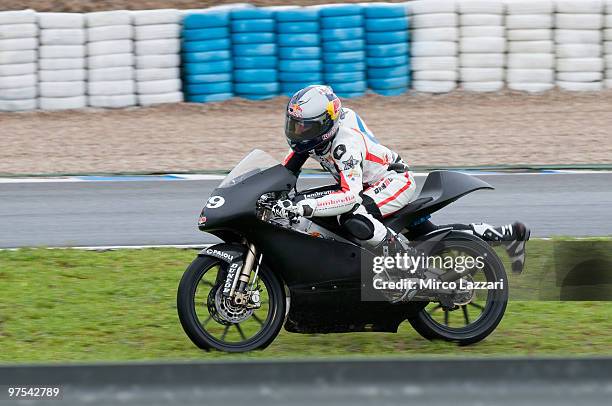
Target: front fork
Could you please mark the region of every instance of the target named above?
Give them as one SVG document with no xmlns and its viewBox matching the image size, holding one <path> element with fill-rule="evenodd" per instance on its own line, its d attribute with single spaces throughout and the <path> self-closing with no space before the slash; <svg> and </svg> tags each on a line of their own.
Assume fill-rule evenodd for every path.
<svg viewBox="0 0 612 406">
<path fill-rule="evenodd" d="M 255 308 L 259 308 L 261 304 L 260 303 L 259 290 L 256 289 L 259 270 L 262 262 L 263 254 L 258 254 L 256 246 L 252 243 L 247 243 L 248 251 L 242 269 L 235 275 L 229 295 L 233 300 L 235 304 Z M 253 270 L 255 272 L 253 280 L 250 287 L 248 286 Z"/>
</svg>

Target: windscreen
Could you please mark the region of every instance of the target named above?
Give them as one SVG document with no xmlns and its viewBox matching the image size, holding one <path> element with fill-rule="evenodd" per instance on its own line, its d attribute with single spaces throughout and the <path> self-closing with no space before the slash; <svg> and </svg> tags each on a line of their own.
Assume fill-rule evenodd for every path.
<svg viewBox="0 0 612 406">
<path fill-rule="evenodd" d="M 228 187 L 236 184 L 253 175 L 278 164 L 279 162 L 272 157 L 267 153 L 261 150 L 255 149 L 243 158 L 232 170 L 221 183 L 218 187 Z"/>
</svg>

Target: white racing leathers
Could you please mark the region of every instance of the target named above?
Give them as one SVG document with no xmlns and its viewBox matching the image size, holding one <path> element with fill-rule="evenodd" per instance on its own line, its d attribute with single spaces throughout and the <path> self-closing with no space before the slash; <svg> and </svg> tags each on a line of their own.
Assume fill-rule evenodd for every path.
<svg viewBox="0 0 612 406">
<path fill-rule="evenodd" d="M 339 222 L 343 216 L 352 215 L 361 216 L 371 222 L 374 229 L 373 236 L 364 242 L 369 245 L 377 245 L 384 240 L 387 234 L 387 229 L 377 218 L 389 216 L 404 207 L 411 199 L 415 192 L 416 184 L 411 171 L 401 172 L 389 170 L 389 163 L 403 163 L 397 154 L 379 143 L 358 115 L 350 109 L 344 107 L 337 135 L 323 152 L 310 151 L 309 157 L 317 160 L 324 169 L 331 173 L 338 182 L 339 189 L 323 196 L 311 199 L 307 198 L 297 204 L 302 205 L 305 216 L 338 216 Z M 284 163 L 291 170 L 298 171 L 308 156 L 290 152 Z"/>
</svg>

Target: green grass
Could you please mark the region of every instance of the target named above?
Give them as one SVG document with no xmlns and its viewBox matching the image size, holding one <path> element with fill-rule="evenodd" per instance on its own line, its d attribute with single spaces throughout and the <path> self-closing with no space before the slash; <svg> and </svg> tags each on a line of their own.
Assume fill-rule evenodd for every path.
<svg viewBox="0 0 612 406">
<path fill-rule="evenodd" d="M 283 332 L 267 350 L 246 354 L 232 355 L 216 352 L 202 352 L 191 343 L 183 332 L 176 315 L 175 294 L 181 274 L 196 254 L 193 250 L 155 249 L 103 252 L 33 249 L 0 252 L 0 363 L 109 361 L 138 360 L 293 358 L 375 356 L 401 357 L 432 356 L 464 356 L 549 355 L 553 356 L 598 354 L 612 356 L 612 306 L 607 302 L 576 302 L 536 301 L 537 295 L 529 289 L 529 284 L 541 275 L 550 254 L 551 241 L 532 241 L 530 245 L 529 267 L 523 275 L 510 278 L 510 285 L 525 293 L 527 300 L 511 300 L 505 317 L 496 332 L 483 342 L 469 347 L 458 347 L 452 344 L 425 341 L 404 322 L 398 334 L 364 333 L 321 335 L 300 335 Z"/>
</svg>

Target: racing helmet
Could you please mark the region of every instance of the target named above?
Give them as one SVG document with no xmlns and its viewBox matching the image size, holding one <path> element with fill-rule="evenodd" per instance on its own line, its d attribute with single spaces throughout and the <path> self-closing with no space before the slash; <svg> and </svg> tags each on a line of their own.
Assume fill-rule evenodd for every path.
<svg viewBox="0 0 612 406">
<path fill-rule="evenodd" d="M 287 106 L 285 124 L 285 135 L 290 146 L 296 152 L 301 153 L 310 151 L 316 148 L 320 149 L 332 140 L 338 130 L 341 113 L 341 101 L 334 93 L 331 87 L 322 85 L 311 85 L 295 93 L 291 98 Z"/>
</svg>

